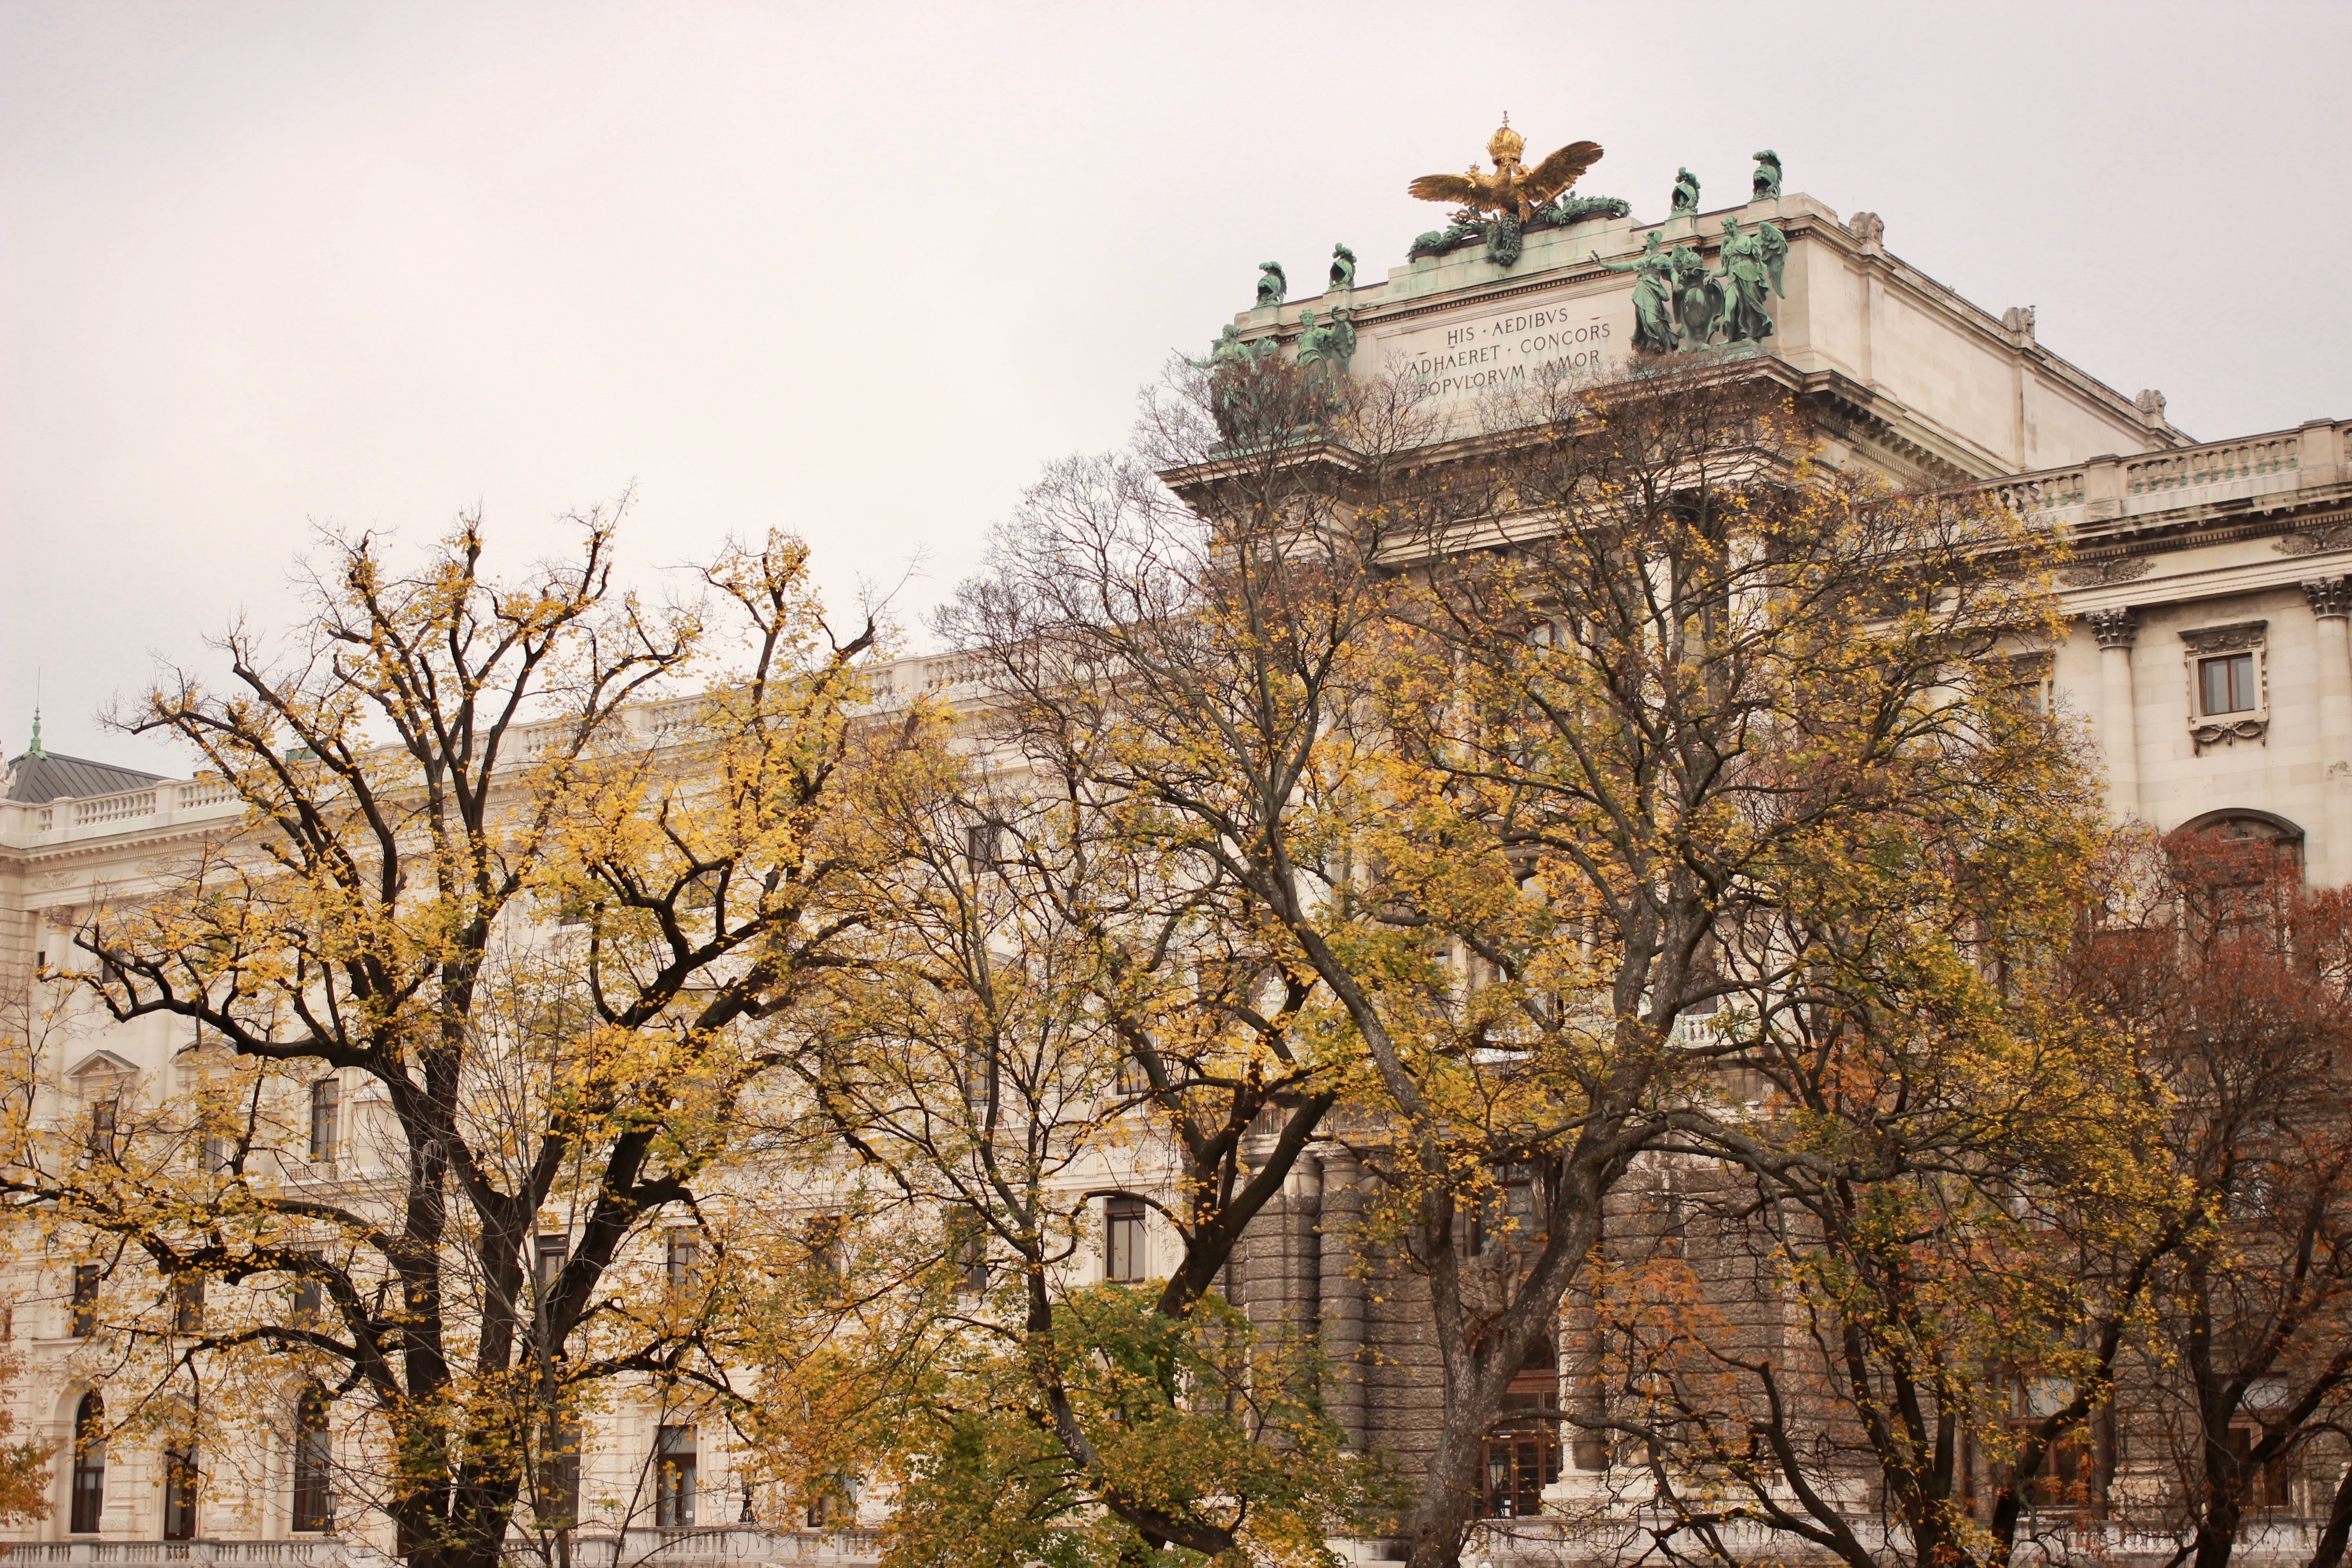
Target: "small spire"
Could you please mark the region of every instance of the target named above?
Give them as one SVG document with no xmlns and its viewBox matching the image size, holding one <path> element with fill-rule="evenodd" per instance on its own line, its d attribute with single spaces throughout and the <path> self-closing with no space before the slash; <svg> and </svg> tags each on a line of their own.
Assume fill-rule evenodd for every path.
<svg viewBox="0 0 2352 1568">
<path fill-rule="evenodd" d="M 47 757 L 41 738 L 41 718 L 39 687 L 39 671 L 36 672 L 36 701 L 33 718 L 32 735 L 26 756 L 31 759 L 43 759 Z"/>
</svg>

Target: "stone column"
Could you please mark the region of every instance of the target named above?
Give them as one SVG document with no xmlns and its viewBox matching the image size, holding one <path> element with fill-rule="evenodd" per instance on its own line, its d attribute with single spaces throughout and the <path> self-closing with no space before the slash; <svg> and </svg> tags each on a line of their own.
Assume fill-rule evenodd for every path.
<svg viewBox="0 0 2352 1568">
<path fill-rule="evenodd" d="M 1350 1447 L 1360 1453 L 1367 1447 L 1366 1393 L 1360 1359 L 1365 1337 L 1365 1281 L 1357 1271 L 1356 1246 L 1363 1204 L 1359 1160 L 1346 1151 L 1333 1150 L 1323 1157 L 1319 1305 L 1322 1349 L 1327 1361 L 1327 1407 Z"/>
<path fill-rule="evenodd" d="M 2315 614 L 2318 660 L 2317 731 L 2321 762 L 2320 852 L 2309 868 L 2315 881 L 2329 887 L 2352 883 L 2352 575 L 2306 581 L 2301 584 Z"/>
<path fill-rule="evenodd" d="M 1315 1154 L 1301 1153 L 1290 1178 L 1292 1226 L 1286 1251 L 1289 1266 L 1292 1319 L 1302 1340 L 1312 1339 L 1319 1331 L 1320 1239 L 1322 1163 Z"/>
<path fill-rule="evenodd" d="M 2130 658 L 2137 629 L 2136 616 L 2127 605 L 2088 613 L 2086 619 L 2101 650 L 2102 675 L 2099 735 L 2108 776 L 2108 801 L 2111 814 L 2119 820 L 2138 816 L 2139 800 L 2136 725 Z"/>
<path fill-rule="evenodd" d="M 1244 1232 L 1236 1248 L 1240 1259 L 1241 1294 L 1248 1320 L 1262 1335 L 1276 1326 L 1285 1310 L 1286 1293 L 1286 1244 L 1290 1224 L 1288 1193 L 1278 1188 L 1267 1200 Z"/>
</svg>

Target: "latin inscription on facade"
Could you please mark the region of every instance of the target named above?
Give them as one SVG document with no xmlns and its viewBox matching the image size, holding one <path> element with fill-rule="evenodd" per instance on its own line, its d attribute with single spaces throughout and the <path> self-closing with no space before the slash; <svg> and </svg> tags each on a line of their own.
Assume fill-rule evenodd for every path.
<svg viewBox="0 0 2352 1568">
<path fill-rule="evenodd" d="M 1445 317 L 1380 337 L 1381 370 L 1412 377 L 1423 384 L 1433 402 L 1450 404 L 1524 390 L 1549 377 L 1587 375 L 1613 369 L 1622 362 L 1631 343 L 1631 291 L 1612 289 L 1604 292 L 1557 293 Z"/>
</svg>

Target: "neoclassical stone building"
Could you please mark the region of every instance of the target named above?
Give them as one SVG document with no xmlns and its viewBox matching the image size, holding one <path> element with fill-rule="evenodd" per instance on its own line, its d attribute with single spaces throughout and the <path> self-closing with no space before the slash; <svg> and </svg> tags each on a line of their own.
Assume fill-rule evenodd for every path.
<svg viewBox="0 0 2352 1568">
<path fill-rule="evenodd" d="M 2030 308 L 1996 314 L 1964 300 L 1889 249 L 1881 220 L 1779 190 L 1777 162 L 1753 201 L 1644 225 L 1599 201 L 1513 230 L 1511 247 L 1454 230 L 1423 237 L 1410 261 L 1376 281 L 1356 282 L 1351 257 L 1320 296 L 1266 301 L 1236 318 L 1223 352 L 1274 339 L 1365 374 L 1402 370 L 1462 406 L 1544 371 L 1607 370 L 1640 352 L 1713 356 L 1785 386 L 1810 420 L 1829 460 L 1906 482 L 1981 489 L 2007 508 L 2063 525 L 2075 547 L 2062 586 L 2068 637 L 2021 658 L 2060 710 L 2081 716 L 2105 763 L 2112 810 L 2164 830 L 2206 823 L 2291 843 L 2316 885 L 2352 883 L 2352 418 L 2316 417 L 2294 429 L 2200 442 L 2169 424 L 2159 394 L 2113 389 L 2039 342 Z M 0 811 L 0 982 L 19 1018 L 40 964 L 66 960 L 66 931 L 101 889 L 137 883 L 143 867 L 236 815 L 226 788 L 48 754 L 35 742 L 9 763 Z M 1360 1374 L 1335 1385 L 1333 1412 L 1353 1440 L 1410 1458 L 1423 1448 L 1430 1381 L 1410 1291 L 1377 1289 L 1352 1267 L 1351 1221 L 1363 1205 L 1350 1158 L 1332 1144 L 1311 1154 L 1244 1243 L 1227 1277 L 1231 1294 L 1252 1312 L 1314 1323 L 1328 1355 Z M 16 1534 L 53 1561 L 91 1558 L 79 1542 L 208 1542 L 195 1555 L 281 1560 L 330 1550 L 302 1413 L 292 1411 L 261 1494 L 189 1508 L 164 1455 L 114 1450 L 97 1463 L 59 1463 L 52 1517 Z M 25 1368 L 5 1396 L 26 1428 L 63 1444 L 105 1394 L 68 1371 L 80 1330 L 75 1273 L 29 1258 L 18 1271 L 6 1331 Z M 61 1120 L 100 1083 L 121 1094 L 170 1093 L 183 1040 L 163 1018 L 103 1028 L 86 1017 L 43 1062 L 45 1094 Z M 1573 1490 L 1575 1467 L 1539 1421 L 1499 1436 L 1489 1507 L 1519 1513 Z M 1107 1199 L 1100 1270 L 1122 1276 L 1153 1273 L 1153 1221 Z M 675 1431 L 648 1418 L 599 1436 L 592 1462 L 625 1476 L 652 1473 Z M 712 1525 L 735 1517 L 724 1455 L 667 1470 L 703 1494 L 687 1517 Z M 1738 336 L 1706 307 L 1702 271 L 1738 296 L 1738 262 L 1749 265 L 1750 316 Z M 909 689 L 950 680 L 952 661 L 907 659 L 884 680 Z M 1556 1370 L 1537 1365 L 1526 1376 L 1531 1408 L 1558 1388 Z M 856 1554 L 857 1537 L 834 1535 L 823 1550 Z"/>
</svg>

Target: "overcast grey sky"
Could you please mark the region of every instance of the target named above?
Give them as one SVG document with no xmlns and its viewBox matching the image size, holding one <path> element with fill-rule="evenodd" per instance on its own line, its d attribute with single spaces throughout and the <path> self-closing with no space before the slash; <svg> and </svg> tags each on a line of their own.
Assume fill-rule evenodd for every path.
<svg viewBox="0 0 2352 1568">
<path fill-rule="evenodd" d="M 1250 302 L 1256 262 L 1277 258 L 1311 289 L 1337 239 L 1377 279 L 1440 214 L 1403 195 L 1407 178 L 1469 163 L 1506 109 L 1537 150 L 1590 136 L 1609 152 L 1580 186 L 1657 218 L 1685 163 L 1717 205 L 1743 188 L 1756 148 L 1781 153 L 1790 190 L 1885 217 L 1889 248 L 1990 309 L 2035 304 L 2041 342 L 2124 391 L 2163 388 L 2175 421 L 2204 440 L 2352 414 L 2352 205 L 2345 189 L 2352 5 L 1988 4 L 1090 5 L 374 4 L 5 4 L 0 37 L 0 742 L 24 745 L 38 665 L 51 749 L 184 773 L 184 759 L 99 728 L 93 712 L 241 611 L 266 626 L 293 615 L 288 569 L 317 522 L 393 528 L 419 542 L 478 504 L 499 553 L 523 561 L 555 543 L 554 517 L 636 489 L 625 551 L 650 574 L 779 522 L 805 533 L 835 589 L 923 565 L 900 599 L 910 615 L 950 590 L 1043 460 L 1120 440 L 1139 386 Z"/>
</svg>

